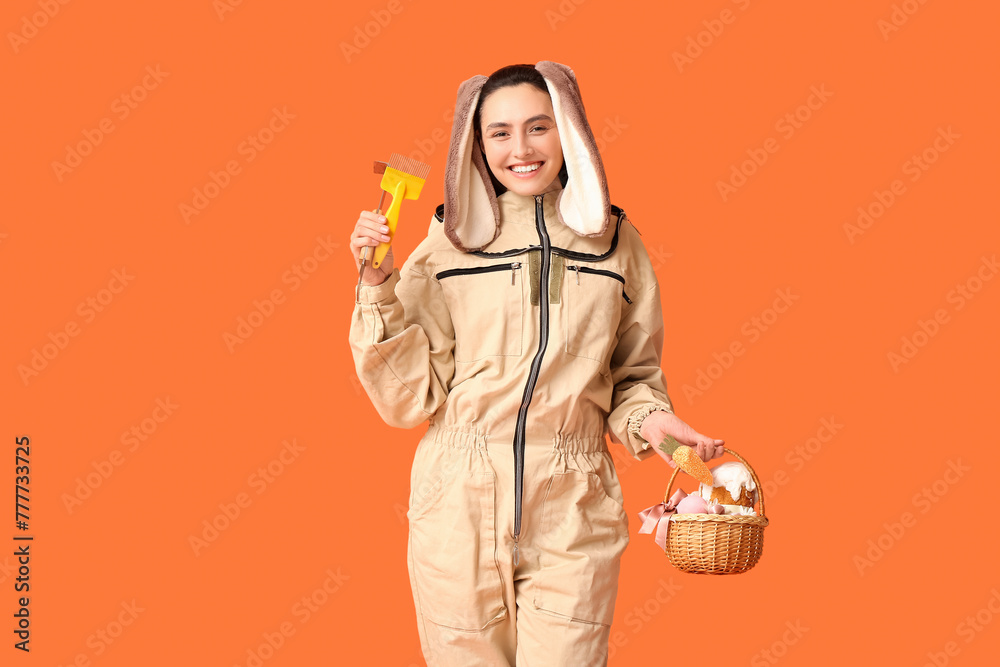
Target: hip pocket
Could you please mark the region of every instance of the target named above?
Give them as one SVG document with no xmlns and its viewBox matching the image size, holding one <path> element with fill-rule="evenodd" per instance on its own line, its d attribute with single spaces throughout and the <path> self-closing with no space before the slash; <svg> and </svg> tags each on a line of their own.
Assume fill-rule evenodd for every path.
<svg viewBox="0 0 1000 667">
<path fill-rule="evenodd" d="M 496 558 L 495 511 L 495 478 L 492 473 L 460 471 L 441 481 L 441 485 L 411 518 L 409 538 L 413 585 L 417 612 L 431 622 L 458 630 L 477 631 L 506 616 L 501 578 Z"/>
<path fill-rule="evenodd" d="M 606 625 L 612 623 L 621 556 L 628 543 L 627 516 L 620 502 L 609 496 L 596 473 L 569 470 L 554 474 L 544 495 L 536 542 L 539 549 L 539 571 L 535 579 L 534 603 L 536 607 L 584 621 Z"/>
</svg>

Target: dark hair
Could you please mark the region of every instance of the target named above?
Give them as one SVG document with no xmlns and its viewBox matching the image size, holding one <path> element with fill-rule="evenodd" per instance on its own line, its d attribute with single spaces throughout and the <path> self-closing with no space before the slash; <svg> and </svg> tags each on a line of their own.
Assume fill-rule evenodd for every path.
<svg viewBox="0 0 1000 667">
<path fill-rule="evenodd" d="M 481 117 L 480 113 L 483 102 L 494 92 L 505 87 L 529 84 L 550 96 L 544 77 L 532 64 L 513 64 L 501 68 L 489 75 L 481 90 L 473 116 L 474 135 L 478 138 L 482 138 L 480 129 Z M 488 169 L 495 192 L 498 196 L 506 192 L 506 188 L 497 180 L 492 171 Z M 560 182 L 565 186 L 568 178 L 565 162 L 564 161 L 559 173 Z M 486 163 L 485 154 L 482 161 Z"/>
<path fill-rule="evenodd" d="M 476 133 L 480 131 L 481 118 L 480 113 L 482 105 L 489 95 L 499 89 L 510 86 L 514 86 L 526 83 L 534 86 L 544 93 L 549 94 L 544 78 L 532 64 L 515 64 L 500 68 L 491 74 L 483 86 L 474 113 L 473 120 Z"/>
</svg>

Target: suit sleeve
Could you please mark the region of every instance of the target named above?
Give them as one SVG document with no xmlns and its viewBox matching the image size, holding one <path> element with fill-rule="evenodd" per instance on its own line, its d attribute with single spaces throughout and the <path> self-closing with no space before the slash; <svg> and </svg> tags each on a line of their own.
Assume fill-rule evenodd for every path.
<svg viewBox="0 0 1000 667">
<path fill-rule="evenodd" d="M 612 397 L 612 409 L 608 419 L 609 430 L 615 439 L 623 444 L 634 459 L 641 460 L 657 455 L 652 446 L 629 428 L 631 417 L 636 425 L 652 410 L 674 411 L 666 389 L 666 379 L 661 367 L 664 328 L 659 286 L 644 249 L 641 254 L 644 281 L 632 304 L 623 315 L 618 331 L 619 339 L 611 358 L 611 369 L 614 386 Z"/>
<path fill-rule="evenodd" d="M 379 414 L 388 425 L 400 428 L 412 428 L 432 417 L 447 399 L 448 388 L 454 373 L 454 330 L 438 281 L 432 276 L 423 274 L 416 262 L 408 261 L 401 270 L 397 268 L 381 286 L 362 286 L 360 303 L 355 305 L 350 330 L 350 342 L 358 377 Z"/>
</svg>

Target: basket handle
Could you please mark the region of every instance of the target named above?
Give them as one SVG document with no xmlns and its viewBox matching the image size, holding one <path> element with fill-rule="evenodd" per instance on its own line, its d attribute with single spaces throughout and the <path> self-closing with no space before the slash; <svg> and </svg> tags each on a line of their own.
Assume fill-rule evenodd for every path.
<svg viewBox="0 0 1000 667">
<path fill-rule="evenodd" d="M 728 448 L 724 448 L 724 452 L 730 454 L 746 466 L 749 471 L 756 486 L 760 510 L 760 516 L 765 517 L 764 497 L 762 485 L 753 467 L 740 455 L 734 451 Z M 681 470 L 679 466 L 674 469 L 670 478 L 664 499 L 664 503 L 668 502 L 670 497 L 673 484 L 676 477 Z"/>
</svg>

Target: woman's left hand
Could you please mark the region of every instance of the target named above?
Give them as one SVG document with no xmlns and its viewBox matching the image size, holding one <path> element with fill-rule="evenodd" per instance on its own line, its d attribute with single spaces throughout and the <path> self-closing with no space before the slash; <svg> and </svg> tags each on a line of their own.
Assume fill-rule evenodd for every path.
<svg viewBox="0 0 1000 667">
<path fill-rule="evenodd" d="M 724 453 L 724 440 L 710 438 L 697 432 L 674 414 L 663 411 L 654 411 L 644 418 L 639 429 L 641 437 L 652 445 L 657 454 L 672 466 L 677 466 L 672 458 L 659 448 L 659 445 L 668 434 L 681 444 L 691 446 L 702 460 L 706 462 L 714 458 L 721 457 Z"/>
</svg>

